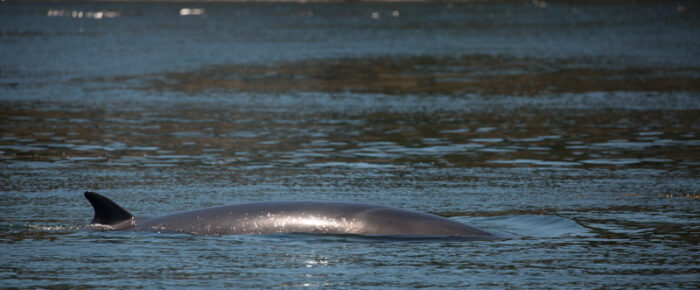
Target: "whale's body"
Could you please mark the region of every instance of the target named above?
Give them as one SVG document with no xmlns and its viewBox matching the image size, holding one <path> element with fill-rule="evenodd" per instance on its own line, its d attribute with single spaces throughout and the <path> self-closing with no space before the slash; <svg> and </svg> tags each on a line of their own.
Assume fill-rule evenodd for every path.
<svg viewBox="0 0 700 290">
<path fill-rule="evenodd" d="M 494 235 L 458 222 L 434 215 L 384 206 L 360 203 L 312 201 L 285 201 L 252 203 L 220 206 L 182 212 L 150 218 L 137 218 L 104 196 L 88 191 L 85 196 L 95 208 L 95 216 L 90 225 L 117 230 L 124 230 L 187 233 L 201 235 L 260 234 L 288 233 L 343 234 L 393 236 L 423 236 L 488 238 Z"/>
</svg>

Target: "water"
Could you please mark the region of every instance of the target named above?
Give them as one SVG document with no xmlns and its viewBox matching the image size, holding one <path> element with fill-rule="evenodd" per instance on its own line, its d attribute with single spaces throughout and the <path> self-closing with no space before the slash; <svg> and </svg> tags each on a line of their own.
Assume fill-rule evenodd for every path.
<svg viewBox="0 0 700 290">
<path fill-rule="evenodd" d="M 700 132 L 698 8 L 695 2 L 616 4 L 534 2 L 521 3 L 351 4 L 73 3 L 1 3 L 0 8 L 0 163 L 0 284 L 4 287 L 275 287 L 542 287 L 699 288 L 699 206 Z M 107 195 L 134 214 L 146 216 L 217 205 L 270 200 L 338 200 L 376 203 L 442 215 L 498 234 L 504 239 L 484 241 L 373 238 L 354 236 L 279 235 L 207 237 L 169 234 L 89 231 L 83 228 L 94 214 L 81 192 L 90 189 Z"/>
</svg>

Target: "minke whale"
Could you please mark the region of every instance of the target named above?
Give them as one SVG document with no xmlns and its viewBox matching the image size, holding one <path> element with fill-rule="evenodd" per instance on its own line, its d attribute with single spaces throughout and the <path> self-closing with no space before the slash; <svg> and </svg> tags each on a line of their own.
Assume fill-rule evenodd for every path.
<svg viewBox="0 0 700 290">
<path fill-rule="evenodd" d="M 445 218 L 434 215 L 380 205 L 344 202 L 308 201 L 283 201 L 263 202 L 218 206 L 181 212 L 149 218 L 136 217 L 108 198 L 88 190 L 84 195 L 94 208 L 95 215 L 90 224 L 90 228 L 104 230 L 120 230 L 181 233 L 200 235 L 268 234 L 285 233 L 306 233 L 310 234 L 394 236 L 448 237 L 483 238 L 495 237 L 491 233 Z"/>
</svg>

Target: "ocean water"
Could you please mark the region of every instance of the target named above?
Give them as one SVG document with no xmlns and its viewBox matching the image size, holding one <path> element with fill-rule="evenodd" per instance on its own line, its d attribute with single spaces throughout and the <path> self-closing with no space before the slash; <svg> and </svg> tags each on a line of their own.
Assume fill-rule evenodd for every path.
<svg viewBox="0 0 700 290">
<path fill-rule="evenodd" d="M 118 3 L 0 2 L 0 257 L 0 287 L 39 288 L 234 287 L 431 288 L 700 288 L 700 153 L 700 6 L 695 1 L 589 2 L 518 1 L 503 3 Z M 274 200 L 332 200 L 375 203 L 436 214 L 495 233 L 501 238 L 493 240 L 427 239 L 296 234 L 211 236 L 156 233 L 93 231 L 86 228 L 94 213 L 81 193 L 90 189 L 108 196 L 137 216 L 151 216 L 217 205 Z"/>
</svg>

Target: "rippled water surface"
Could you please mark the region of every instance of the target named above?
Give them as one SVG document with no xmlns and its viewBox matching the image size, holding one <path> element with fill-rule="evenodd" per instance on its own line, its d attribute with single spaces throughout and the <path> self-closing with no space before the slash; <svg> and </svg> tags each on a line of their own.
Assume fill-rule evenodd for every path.
<svg viewBox="0 0 700 290">
<path fill-rule="evenodd" d="M 700 44 L 697 2 L 567 3 L 536 1 L 507 3 L 365 4 L 41 3 L 0 3 L 0 124 L 0 284 L 4 287 L 306 287 L 549 287 L 700 288 L 700 182 Z M 270 200 L 334 200 L 376 203 L 441 215 L 498 234 L 502 239 L 479 241 L 287 234 L 207 237 L 175 234 L 87 231 L 84 227 L 94 215 L 82 192 L 89 189 L 105 194 L 139 217 L 217 205 Z"/>
</svg>

